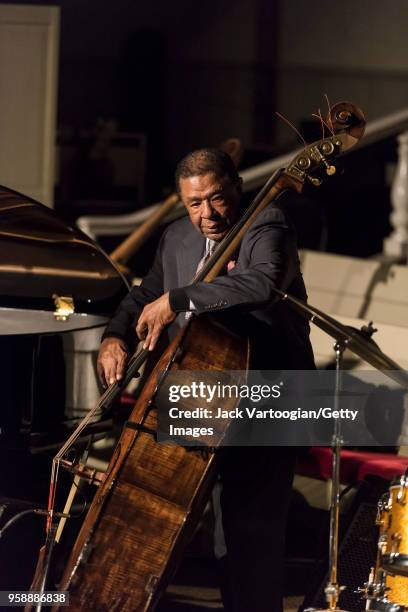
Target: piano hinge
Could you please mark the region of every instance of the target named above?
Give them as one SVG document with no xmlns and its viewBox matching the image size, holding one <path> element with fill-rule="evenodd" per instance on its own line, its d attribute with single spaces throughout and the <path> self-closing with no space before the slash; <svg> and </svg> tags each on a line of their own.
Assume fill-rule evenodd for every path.
<svg viewBox="0 0 408 612">
<path fill-rule="evenodd" d="M 66 321 L 71 314 L 73 314 L 75 309 L 74 304 L 74 300 L 72 296 L 58 296 L 57 294 L 53 294 L 53 298 L 55 306 L 55 310 L 53 314 L 58 321 Z"/>
</svg>

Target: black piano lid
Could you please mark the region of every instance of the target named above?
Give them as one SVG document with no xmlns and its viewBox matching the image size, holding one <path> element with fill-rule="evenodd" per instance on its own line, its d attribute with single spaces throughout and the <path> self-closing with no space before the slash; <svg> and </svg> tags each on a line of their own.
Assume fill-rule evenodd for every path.
<svg viewBox="0 0 408 612">
<path fill-rule="evenodd" d="M 98 245 L 81 231 L 59 219 L 53 211 L 30 198 L 4 187 L 0 186 L 0 333 L 35 333 L 27 330 L 35 328 L 27 321 L 37 312 L 41 330 L 46 333 L 51 332 L 98 326 L 110 316 L 128 289 L 125 279 Z M 65 296 L 73 298 L 75 314 L 68 317 L 67 321 L 57 321 L 55 315 L 55 296 Z"/>
</svg>

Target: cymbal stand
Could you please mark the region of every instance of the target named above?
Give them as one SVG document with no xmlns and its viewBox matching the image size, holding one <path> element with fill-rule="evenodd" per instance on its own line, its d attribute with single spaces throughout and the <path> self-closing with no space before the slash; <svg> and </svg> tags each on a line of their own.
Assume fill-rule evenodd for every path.
<svg viewBox="0 0 408 612">
<path fill-rule="evenodd" d="M 325 610 L 332 612 L 346 612 L 337 608 L 340 594 L 345 587 L 338 584 L 338 543 L 339 521 L 340 479 L 340 453 L 343 440 L 341 436 L 340 419 L 334 419 L 334 430 L 332 438 L 332 473 L 331 496 L 330 519 L 329 552 L 329 580 L 324 590 L 328 607 L 320 609 L 312 608 L 308 608 L 303 612 L 322 612 Z M 336 368 L 334 402 L 334 411 L 338 411 L 340 403 L 340 394 L 342 387 L 342 369 L 343 355 L 347 342 L 337 341 L 334 346 L 336 358 Z"/>
</svg>

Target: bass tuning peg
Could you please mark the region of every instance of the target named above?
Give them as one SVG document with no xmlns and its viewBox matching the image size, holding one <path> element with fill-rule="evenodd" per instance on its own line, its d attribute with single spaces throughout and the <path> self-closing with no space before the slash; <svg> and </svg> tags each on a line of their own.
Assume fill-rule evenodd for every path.
<svg viewBox="0 0 408 612">
<path fill-rule="evenodd" d="M 322 184 L 322 180 L 318 178 L 307 175 L 307 179 L 313 186 L 318 187 Z"/>
<path fill-rule="evenodd" d="M 330 176 L 334 175 L 336 172 L 336 167 L 328 162 L 326 158 L 323 156 L 322 155 L 321 160 L 324 165 L 326 169 L 326 174 Z"/>
</svg>

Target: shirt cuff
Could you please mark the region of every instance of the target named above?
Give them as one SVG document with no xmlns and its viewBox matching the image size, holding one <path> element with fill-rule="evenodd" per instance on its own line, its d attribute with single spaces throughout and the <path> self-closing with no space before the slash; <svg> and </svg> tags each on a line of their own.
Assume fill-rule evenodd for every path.
<svg viewBox="0 0 408 612">
<path fill-rule="evenodd" d="M 184 289 L 182 288 L 177 288 L 169 290 L 169 300 L 171 309 L 176 313 L 190 310 L 190 301 Z"/>
</svg>

